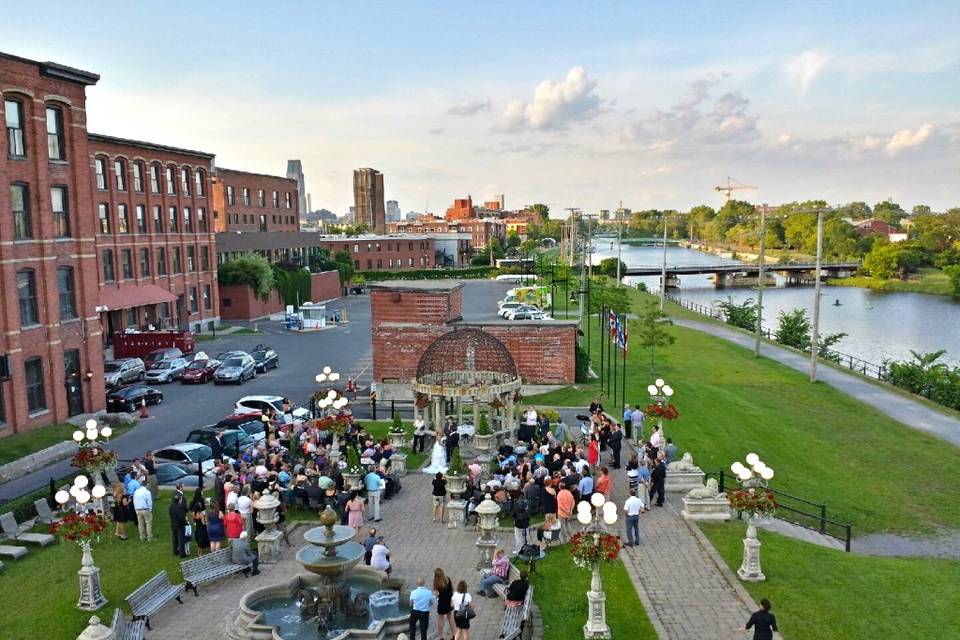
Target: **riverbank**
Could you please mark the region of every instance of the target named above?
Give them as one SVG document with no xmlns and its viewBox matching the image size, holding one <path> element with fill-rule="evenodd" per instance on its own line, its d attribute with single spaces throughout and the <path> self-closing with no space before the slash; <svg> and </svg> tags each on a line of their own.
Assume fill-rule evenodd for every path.
<svg viewBox="0 0 960 640">
<path fill-rule="evenodd" d="M 879 291 L 920 293 L 934 295 L 951 295 L 950 281 L 943 271 L 933 268 L 920 269 L 920 280 L 880 279 L 867 276 L 858 276 L 849 278 L 828 280 L 829 284 L 838 286 L 866 288 Z"/>
</svg>

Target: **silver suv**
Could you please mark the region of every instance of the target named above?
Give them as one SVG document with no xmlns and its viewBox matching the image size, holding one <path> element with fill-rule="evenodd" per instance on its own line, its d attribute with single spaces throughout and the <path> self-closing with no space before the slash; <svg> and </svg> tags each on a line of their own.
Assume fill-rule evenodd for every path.
<svg viewBox="0 0 960 640">
<path fill-rule="evenodd" d="M 134 382 L 143 380 L 145 373 L 145 366 L 143 361 L 139 358 L 128 358 L 113 361 L 109 361 L 104 364 L 104 379 L 107 388 L 113 388 Z"/>
</svg>

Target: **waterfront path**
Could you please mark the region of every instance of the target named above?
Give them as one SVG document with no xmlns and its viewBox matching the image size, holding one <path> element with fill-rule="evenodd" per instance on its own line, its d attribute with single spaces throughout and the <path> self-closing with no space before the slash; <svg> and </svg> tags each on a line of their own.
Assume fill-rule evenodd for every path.
<svg viewBox="0 0 960 640">
<path fill-rule="evenodd" d="M 936 436 L 960 448 L 960 419 L 938 411 L 921 402 L 847 372 L 822 364 L 818 368 L 818 380 L 827 384 L 876 409 L 907 426 Z M 754 336 L 720 324 L 681 318 L 673 318 L 674 324 L 708 333 L 751 350 L 754 346 Z M 760 354 L 801 372 L 809 372 L 810 357 L 801 353 L 762 341 Z"/>
</svg>

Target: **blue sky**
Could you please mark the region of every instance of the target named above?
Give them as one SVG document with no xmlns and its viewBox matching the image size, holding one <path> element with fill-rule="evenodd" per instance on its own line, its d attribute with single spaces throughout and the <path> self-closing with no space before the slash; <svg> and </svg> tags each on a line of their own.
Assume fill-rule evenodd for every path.
<svg viewBox="0 0 960 640">
<path fill-rule="evenodd" d="M 925 202 L 939 209 L 960 204 L 960 3 L 949 2 L 739 3 L 406 2 L 402 3 L 45 2 L 43 15 L 29 15 L 21 3 L 1 2 L 0 50 L 27 57 L 53 60 L 100 73 L 102 81 L 88 92 L 90 130 L 216 152 L 220 166 L 263 172 L 283 172 L 287 158 L 301 157 L 314 206 L 342 212 L 352 203 L 351 170 L 369 165 L 384 171 L 387 197 L 399 200 L 402 209 L 443 211 L 453 198 L 471 194 L 477 200 L 503 192 L 510 207 L 543 200 L 553 207 L 614 208 L 620 200 L 631 208 L 679 208 L 723 202 L 712 189 L 728 175 L 761 188 L 746 197 L 769 204 L 817 196 L 837 202 L 894 198 L 906 207 Z"/>
</svg>

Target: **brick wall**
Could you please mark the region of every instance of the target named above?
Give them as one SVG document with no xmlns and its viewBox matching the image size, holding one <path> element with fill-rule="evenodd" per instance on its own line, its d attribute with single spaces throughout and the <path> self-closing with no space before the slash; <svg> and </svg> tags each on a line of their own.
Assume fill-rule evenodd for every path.
<svg viewBox="0 0 960 640">
<path fill-rule="evenodd" d="M 225 320 L 253 320 L 263 318 L 275 313 L 281 313 L 285 308 L 277 292 L 273 290 L 266 302 L 255 296 L 253 290 L 244 285 L 232 285 L 230 286 L 221 286 L 219 292 L 221 308 L 220 317 Z"/>
<path fill-rule="evenodd" d="M 325 271 L 327 272 L 316 273 L 311 275 L 311 290 L 310 299 L 314 302 L 329 300 L 341 297 L 342 293 L 342 288 L 340 284 L 339 271 Z"/>
<path fill-rule="evenodd" d="M 217 210 L 216 222 L 218 231 L 276 231 L 295 232 L 299 231 L 300 217 L 297 181 L 283 176 L 273 176 L 221 168 L 217 168 L 214 189 L 217 193 L 214 197 L 215 204 L 224 208 Z M 249 191 L 249 205 L 244 198 L 244 188 Z M 263 205 L 259 199 L 259 193 L 263 190 Z M 275 191 L 278 196 L 275 202 L 273 197 Z M 232 203 L 229 195 L 232 187 Z"/>
<path fill-rule="evenodd" d="M 372 288 L 370 293 L 371 301 L 371 324 L 373 328 L 382 323 L 393 322 L 408 323 L 443 324 L 462 316 L 462 284 L 451 291 L 396 290 Z M 447 281 L 438 281 L 438 286 L 446 286 Z"/>
</svg>

